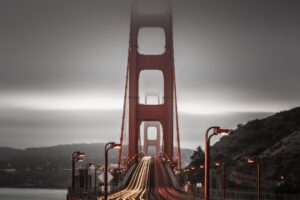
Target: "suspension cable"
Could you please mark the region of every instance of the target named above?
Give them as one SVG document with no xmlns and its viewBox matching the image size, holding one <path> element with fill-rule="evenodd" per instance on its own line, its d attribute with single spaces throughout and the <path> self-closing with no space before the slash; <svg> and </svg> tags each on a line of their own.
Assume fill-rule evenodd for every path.
<svg viewBox="0 0 300 200">
<path fill-rule="evenodd" d="M 128 83 L 129 67 L 129 61 L 127 64 L 126 74 L 125 91 L 123 103 L 123 107 L 122 120 L 121 131 L 120 140 L 121 148 L 119 150 L 119 154 L 118 167 L 120 168 L 122 157 L 123 141 L 124 135 L 123 137 L 124 133 L 125 117 L 126 112 L 127 98 L 127 91 Z"/>
<path fill-rule="evenodd" d="M 173 86 L 175 98 L 175 103 L 176 119 L 176 124 L 177 140 L 177 148 L 178 160 L 178 164 L 180 170 L 181 168 L 181 157 L 180 142 L 179 125 L 178 117 L 178 113 L 177 98 L 177 91 L 176 84 L 175 71 L 175 67 L 174 65 L 173 79 L 174 83 L 172 84 L 175 86 Z"/>
</svg>

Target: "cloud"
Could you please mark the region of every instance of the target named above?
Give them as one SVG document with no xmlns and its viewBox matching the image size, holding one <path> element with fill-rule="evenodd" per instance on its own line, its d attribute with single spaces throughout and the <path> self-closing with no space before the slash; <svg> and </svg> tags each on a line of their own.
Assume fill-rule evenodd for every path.
<svg viewBox="0 0 300 200">
<path fill-rule="evenodd" d="M 22 2 L 11 0 L 0 2 L 0 23 L 1 27 L 0 38 L 0 123 L 1 145 L 20 146 L 20 147 L 85 141 L 106 140 L 113 137 L 118 138 L 124 91 L 130 21 L 130 1 L 84 1 L 30 1 Z M 208 125 L 229 120 L 226 126 L 234 126 L 241 121 L 262 116 L 246 114 L 241 119 L 230 113 L 248 113 L 275 112 L 300 105 L 299 63 L 300 41 L 300 23 L 299 3 L 295 1 L 283 2 L 273 0 L 271 5 L 266 1 L 228 1 L 220 2 L 192 0 L 188 2 L 179 0 L 173 2 L 174 49 L 180 118 L 183 130 L 182 139 L 184 146 L 196 145 L 195 135 L 198 135 L 198 130 L 204 130 Z M 148 81 L 140 80 L 144 88 L 150 88 L 160 81 L 150 75 Z M 156 42 L 146 39 L 142 44 L 150 46 Z M 203 123 L 200 127 L 196 121 Z"/>
<path fill-rule="evenodd" d="M 84 142 L 88 143 L 114 141 L 118 141 L 120 137 L 121 123 L 121 110 L 96 110 L 92 111 L 88 110 L 36 110 L 13 109 L 9 110 L 1 110 L 0 119 L 0 133 L 1 137 L 0 146 L 8 146 L 20 148 L 42 146 L 61 144 L 80 143 Z M 193 148 L 203 144 L 204 131 L 210 126 L 215 125 L 219 125 L 228 128 L 234 128 L 237 124 L 242 123 L 252 119 L 266 117 L 272 113 L 233 113 L 192 115 L 180 113 L 179 118 L 181 146 L 185 148 Z M 129 138 L 128 135 L 124 137 Z"/>
</svg>

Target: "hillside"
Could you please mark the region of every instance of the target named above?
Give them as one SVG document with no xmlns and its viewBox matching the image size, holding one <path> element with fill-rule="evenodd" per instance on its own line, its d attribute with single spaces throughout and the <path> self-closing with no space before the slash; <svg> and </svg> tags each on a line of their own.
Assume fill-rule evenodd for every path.
<svg viewBox="0 0 300 200">
<path fill-rule="evenodd" d="M 94 143 L 92 144 L 75 144 L 61 145 L 45 147 L 32 148 L 20 149 L 16 149 L 4 147 L 0 147 L 0 161 L 4 161 L 22 157 L 24 158 L 33 157 L 56 158 L 60 157 L 61 158 L 70 158 L 73 152 L 77 150 L 78 150 L 82 151 L 86 153 L 88 159 L 93 159 L 97 157 L 101 160 L 97 162 L 102 162 L 104 149 L 105 144 L 101 143 Z M 116 156 L 115 152 L 112 152 L 112 157 Z"/>
<path fill-rule="evenodd" d="M 281 112 L 267 118 L 260 120 L 249 121 L 247 124 L 238 126 L 233 135 L 221 138 L 221 140 L 212 147 L 212 154 L 213 160 L 226 160 L 228 167 L 228 177 L 231 187 L 255 188 L 255 165 L 249 165 L 246 161 L 248 157 L 257 156 L 261 161 L 262 187 L 266 190 L 279 190 L 282 184 L 289 185 L 289 189 L 300 191 L 300 170 L 299 172 L 300 164 L 300 107 Z"/>
<path fill-rule="evenodd" d="M 0 187 L 33 187 L 56 188 L 65 188 L 71 184 L 71 156 L 74 151 L 79 150 L 86 153 L 87 157 L 85 162 L 91 162 L 104 165 L 104 143 L 95 143 L 93 144 L 74 144 L 45 147 L 35 148 L 28 148 L 23 150 L 4 147 L 0 147 Z M 189 158 L 193 151 L 188 149 L 182 149 L 182 155 L 185 159 L 181 161 L 185 164 L 190 162 Z M 110 163 L 117 163 L 118 151 L 113 149 L 110 153 Z"/>
</svg>

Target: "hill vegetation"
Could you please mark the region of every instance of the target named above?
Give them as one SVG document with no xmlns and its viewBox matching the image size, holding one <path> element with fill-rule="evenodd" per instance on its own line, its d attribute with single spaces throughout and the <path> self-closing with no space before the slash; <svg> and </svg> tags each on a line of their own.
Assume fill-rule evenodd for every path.
<svg viewBox="0 0 300 200">
<path fill-rule="evenodd" d="M 256 172 L 256 166 L 247 164 L 247 159 L 254 156 L 258 158 L 261 164 L 262 184 L 263 189 L 266 190 L 280 192 L 300 192 L 300 109 L 299 107 L 288 111 L 284 111 L 263 119 L 250 121 L 244 125 L 238 125 L 238 127 L 234 132 L 234 134 L 223 138 L 211 148 L 213 161 L 222 160 L 226 162 L 228 173 L 228 178 L 230 187 L 235 188 L 241 187 L 247 189 L 255 188 Z"/>
</svg>

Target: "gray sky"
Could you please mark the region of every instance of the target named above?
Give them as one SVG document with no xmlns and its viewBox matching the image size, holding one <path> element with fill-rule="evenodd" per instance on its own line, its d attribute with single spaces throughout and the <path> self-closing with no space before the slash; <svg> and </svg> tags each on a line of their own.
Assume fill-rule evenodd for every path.
<svg viewBox="0 0 300 200">
<path fill-rule="evenodd" d="M 121 0 L 99 1 L 77 1 L 1 0 L 0 6 L 0 146 L 24 147 L 85 142 L 103 142 L 111 140 L 118 140 L 120 130 L 129 34 L 130 14 L 130 1 Z M 271 113 L 300 105 L 300 55 L 300 4 L 296 1 L 208 1 L 190 0 L 190 1 L 173 1 L 174 44 L 182 147 L 194 148 L 201 143 L 203 133 L 208 126 L 218 124 L 232 128 L 251 119 L 267 116 Z M 141 49 L 158 50 L 155 45 L 163 39 L 145 32 L 145 37 L 141 34 Z M 151 74 L 140 82 L 144 88 L 159 88 L 160 79 Z"/>
</svg>

